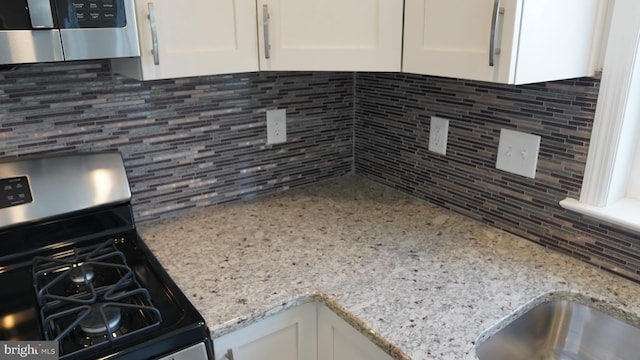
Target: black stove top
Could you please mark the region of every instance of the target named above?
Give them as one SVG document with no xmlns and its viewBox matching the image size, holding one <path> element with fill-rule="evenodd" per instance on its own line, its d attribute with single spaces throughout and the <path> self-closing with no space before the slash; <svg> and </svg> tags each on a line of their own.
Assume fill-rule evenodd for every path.
<svg viewBox="0 0 640 360">
<path fill-rule="evenodd" d="M 104 359 L 135 360 L 157 358 L 203 340 L 210 351 L 208 332 L 203 319 L 158 262 L 136 232 L 130 205 L 124 204 L 38 223 L 18 226 L 0 231 L 0 244 L 4 245 L 0 251 L 0 285 L 7 289 L 0 293 L 0 340 L 58 340 L 60 358 L 65 360 L 78 359 Z"/>
</svg>

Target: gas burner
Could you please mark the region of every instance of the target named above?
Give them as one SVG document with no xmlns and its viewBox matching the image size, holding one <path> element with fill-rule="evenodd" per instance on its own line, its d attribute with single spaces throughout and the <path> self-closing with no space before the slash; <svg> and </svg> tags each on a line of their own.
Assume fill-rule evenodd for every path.
<svg viewBox="0 0 640 360">
<path fill-rule="evenodd" d="M 137 284 L 135 275 L 126 262 L 124 254 L 116 249 L 113 240 L 108 240 L 100 245 L 87 248 L 77 248 L 68 256 L 59 258 L 43 257 L 34 258 L 33 277 L 34 285 L 37 291 L 37 296 L 39 304 L 46 308 L 62 306 L 66 303 L 74 303 L 78 305 L 89 305 L 95 302 L 101 294 L 109 295 L 119 290 L 126 288 L 131 284 Z"/>
<path fill-rule="evenodd" d="M 85 316 L 79 315 L 80 320 L 79 327 L 82 332 L 90 336 L 102 335 L 115 332 L 120 327 L 122 316 L 120 309 L 115 307 L 105 306 L 98 304 L 92 304 L 88 314 Z"/>
<path fill-rule="evenodd" d="M 84 266 L 78 266 L 73 268 L 69 271 L 68 275 L 72 282 L 77 285 L 84 285 L 92 281 L 94 277 L 93 267 L 89 265 Z"/>
<path fill-rule="evenodd" d="M 149 291 L 140 285 L 133 271 L 127 264 L 124 254 L 118 250 L 113 240 L 107 240 L 99 245 L 74 249 L 70 256 L 56 258 L 46 257 L 38 257 L 34 259 L 33 280 L 41 310 L 41 318 L 45 335 L 48 340 L 58 340 L 62 354 L 74 353 L 86 349 L 100 347 L 136 334 L 149 332 L 160 325 L 162 318 L 159 310 L 153 305 Z"/>
</svg>

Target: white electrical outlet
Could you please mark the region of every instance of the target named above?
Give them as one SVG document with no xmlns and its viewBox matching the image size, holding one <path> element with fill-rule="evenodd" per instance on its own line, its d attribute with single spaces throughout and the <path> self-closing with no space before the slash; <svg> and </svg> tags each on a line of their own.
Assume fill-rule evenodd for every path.
<svg viewBox="0 0 640 360">
<path fill-rule="evenodd" d="M 282 109 L 277 110 L 269 110 L 266 112 L 267 124 L 267 144 L 277 144 L 286 142 L 287 138 L 286 114 L 286 110 Z"/>
<path fill-rule="evenodd" d="M 444 155 L 446 155 L 447 142 L 448 134 L 449 120 L 433 116 L 431 118 L 429 140 L 429 151 L 430 151 Z"/>
<path fill-rule="evenodd" d="M 536 170 L 541 138 L 540 136 L 504 129 L 501 129 L 496 166 L 497 169 L 509 172 L 531 178 L 535 178 Z"/>
</svg>

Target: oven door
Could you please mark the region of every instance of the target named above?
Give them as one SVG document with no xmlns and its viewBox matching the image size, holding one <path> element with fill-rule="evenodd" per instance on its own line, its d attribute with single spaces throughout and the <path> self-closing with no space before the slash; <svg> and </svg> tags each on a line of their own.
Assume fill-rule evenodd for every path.
<svg viewBox="0 0 640 360">
<path fill-rule="evenodd" d="M 65 60 L 78 60 L 140 56 L 136 17 L 135 12 L 134 0 L 54 0 L 64 51 Z"/>
<path fill-rule="evenodd" d="M 30 63 L 60 61 L 64 60 L 59 30 L 54 29 L 54 18 L 49 0 L 0 0 L 0 64 Z"/>
</svg>

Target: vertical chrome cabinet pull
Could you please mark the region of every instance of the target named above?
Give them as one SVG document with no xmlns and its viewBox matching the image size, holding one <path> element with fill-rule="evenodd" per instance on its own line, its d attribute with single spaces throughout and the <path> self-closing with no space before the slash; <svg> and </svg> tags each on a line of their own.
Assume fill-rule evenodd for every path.
<svg viewBox="0 0 640 360">
<path fill-rule="evenodd" d="M 228 349 L 226 354 L 225 357 L 228 360 L 234 360 L 234 358 L 233 354 L 232 349 Z"/>
<path fill-rule="evenodd" d="M 492 16 L 491 29 L 490 35 L 489 54 L 489 66 L 493 67 L 495 58 L 496 51 L 496 47 L 497 19 L 499 13 L 504 13 L 504 10 L 500 8 L 500 0 L 494 0 L 494 4 Z M 498 52 L 499 54 L 499 49 Z"/>
<path fill-rule="evenodd" d="M 270 60 L 270 50 L 271 48 L 269 40 L 269 23 L 270 17 L 267 4 L 263 4 L 263 25 L 264 47 L 265 58 Z"/>
<path fill-rule="evenodd" d="M 157 30 L 154 3 L 148 3 L 149 16 L 151 32 L 152 36 L 152 43 L 153 47 L 152 51 L 154 58 L 154 65 L 160 65 L 159 54 L 159 50 Z"/>
</svg>

